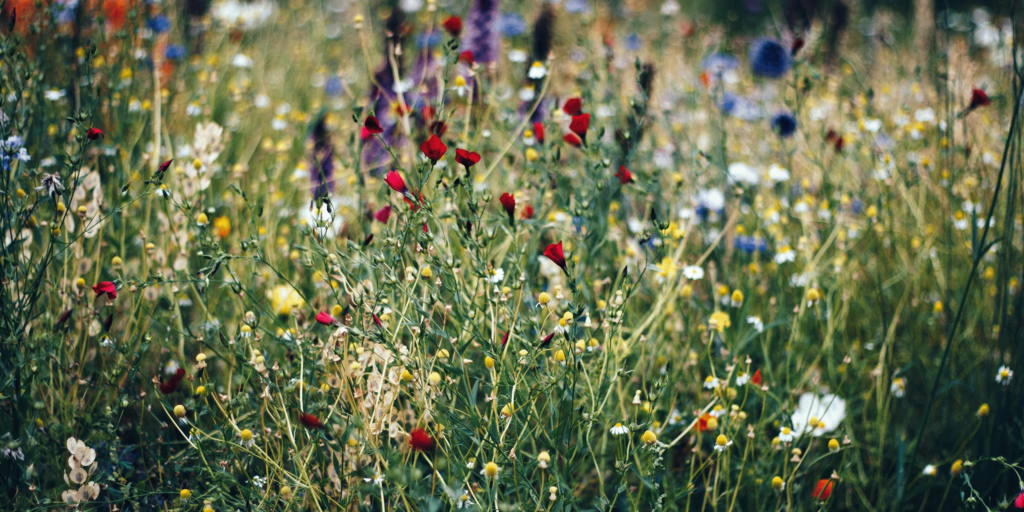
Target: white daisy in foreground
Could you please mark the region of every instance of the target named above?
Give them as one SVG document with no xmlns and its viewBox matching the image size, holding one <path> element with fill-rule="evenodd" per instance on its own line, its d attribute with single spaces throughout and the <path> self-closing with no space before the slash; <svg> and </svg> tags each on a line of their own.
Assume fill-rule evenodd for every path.
<svg viewBox="0 0 1024 512">
<path fill-rule="evenodd" d="M 704 271 L 701 267 L 692 265 L 688 265 L 683 268 L 683 274 L 687 279 L 694 280 L 698 280 L 702 279 L 704 275 Z"/>
<path fill-rule="evenodd" d="M 628 428 L 622 425 L 622 423 L 616 423 L 614 427 L 611 428 L 610 432 L 614 435 L 619 435 L 628 434 L 629 430 Z"/>
<path fill-rule="evenodd" d="M 709 389 L 715 389 L 720 386 L 721 382 L 718 378 L 712 376 L 708 376 L 705 380 L 704 384 L 704 388 Z"/>
<path fill-rule="evenodd" d="M 794 438 L 792 430 L 788 427 L 782 427 L 782 428 L 778 436 L 779 440 L 786 443 L 791 442 Z"/>
<path fill-rule="evenodd" d="M 491 283 L 499 283 L 503 281 L 505 276 L 505 271 L 499 267 L 493 271 L 493 273 L 490 278 Z"/>
<path fill-rule="evenodd" d="M 746 385 L 749 381 L 749 376 L 746 372 L 742 372 L 737 376 L 736 381 L 737 386 L 742 386 Z"/>
<path fill-rule="evenodd" d="M 730 440 L 723 434 L 718 436 L 716 440 L 716 444 L 714 448 L 717 451 L 722 452 L 726 450 L 729 446 L 734 443 Z"/>
<path fill-rule="evenodd" d="M 534 61 L 531 66 L 530 70 L 528 72 L 528 77 L 534 80 L 538 80 L 546 76 L 547 72 L 546 68 L 544 67 L 542 63 L 538 61 Z"/>
<path fill-rule="evenodd" d="M 815 436 L 820 436 L 837 428 L 846 417 L 846 401 L 833 394 L 827 394 L 821 397 L 809 392 L 803 394 L 798 401 L 798 405 L 791 417 L 794 432 L 801 433 L 810 431 Z"/>
<path fill-rule="evenodd" d="M 996 382 L 1004 385 L 1005 386 L 1009 385 L 1013 375 L 1013 371 L 1006 366 L 1001 366 L 995 378 Z"/>
<path fill-rule="evenodd" d="M 252 447 L 255 443 L 255 436 L 253 432 L 249 429 L 243 429 L 240 433 L 241 442 L 242 446 L 247 447 Z"/>
</svg>

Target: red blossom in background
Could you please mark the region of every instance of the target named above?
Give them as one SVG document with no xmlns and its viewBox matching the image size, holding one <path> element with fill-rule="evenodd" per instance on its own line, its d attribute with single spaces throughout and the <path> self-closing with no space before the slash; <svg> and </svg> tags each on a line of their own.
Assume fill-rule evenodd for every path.
<svg viewBox="0 0 1024 512">
<path fill-rule="evenodd" d="M 589 127 L 590 119 L 590 114 L 583 114 L 573 116 L 568 128 L 582 140 L 586 140 L 586 134 Z"/>
<path fill-rule="evenodd" d="M 620 179 L 620 184 L 624 185 L 627 184 L 635 182 L 630 171 L 624 166 L 620 166 L 619 171 L 614 176 Z"/>
<path fill-rule="evenodd" d="M 568 133 L 562 138 L 565 142 L 577 148 L 582 146 L 582 140 L 579 136 L 574 133 Z"/>
<path fill-rule="evenodd" d="M 791 56 L 796 56 L 797 53 L 804 47 L 805 43 L 804 38 L 798 37 L 792 42 L 791 49 Z"/>
<path fill-rule="evenodd" d="M 707 413 L 698 418 L 696 426 L 697 432 L 702 432 L 707 430 L 707 425 L 709 420 L 714 417 Z"/>
<path fill-rule="evenodd" d="M 111 300 L 116 299 L 116 285 L 112 282 L 107 281 L 105 282 L 101 282 L 91 288 L 96 293 L 97 297 L 106 294 Z"/>
<path fill-rule="evenodd" d="M 543 255 L 549 259 L 565 271 L 567 267 L 566 260 L 564 254 L 562 241 L 561 241 L 556 244 L 549 244 L 544 251 Z"/>
<path fill-rule="evenodd" d="M 383 324 L 379 316 L 374 313 L 372 313 L 372 317 L 373 321 L 378 328 L 383 328 Z"/>
<path fill-rule="evenodd" d="M 970 103 L 967 110 L 973 110 L 977 108 L 990 105 L 991 101 L 987 94 L 983 90 L 976 88 L 972 90 Z"/>
<path fill-rule="evenodd" d="M 468 169 L 480 161 L 481 157 L 478 153 L 474 152 L 470 152 L 463 149 L 456 149 L 456 156 L 455 158 L 458 163 L 464 166 Z"/>
<path fill-rule="evenodd" d="M 507 343 L 509 338 L 510 332 L 509 330 L 506 330 L 502 338 L 501 345 L 503 348 Z"/>
<path fill-rule="evenodd" d="M 86 133 L 87 138 L 94 141 L 104 136 L 104 132 L 97 128 L 90 128 Z"/>
<path fill-rule="evenodd" d="M 1024 489 L 1022 489 L 1020 493 L 1016 499 L 1014 500 L 1014 504 L 1015 508 L 1022 509 L 1024 509 Z"/>
<path fill-rule="evenodd" d="M 544 126 L 542 122 L 535 122 L 533 125 L 533 130 L 535 137 L 539 143 L 543 144 L 545 137 L 545 131 Z"/>
<path fill-rule="evenodd" d="M 389 171 L 385 178 L 385 182 L 394 190 L 403 194 L 407 193 L 408 189 L 402 177 L 398 172 L 394 171 Z"/>
<path fill-rule="evenodd" d="M 457 37 L 462 33 L 463 23 L 461 18 L 453 15 L 444 20 L 442 23 L 443 28 L 453 37 Z"/>
<path fill-rule="evenodd" d="M 547 347 L 551 342 L 555 334 L 555 332 L 553 332 L 543 337 L 539 346 L 541 348 Z"/>
<path fill-rule="evenodd" d="M 377 212 L 375 213 L 374 218 L 378 221 L 382 223 L 387 223 L 391 213 L 391 205 L 386 205 Z"/>
<path fill-rule="evenodd" d="M 566 114 L 570 116 L 576 116 L 580 114 L 582 110 L 582 99 L 577 97 L 566 100 L 562 107 L 562 111 Z"/>
<path fill-rule="evenodd" d="M 415 450 L 425 452 L 434 450 L 434 441 L 426 431 L 422 428 L 417 427 L 410 432 L 409 441 L 410 446 Z"/>
<path fill-rule="evenodd" d="M 166 172 L 166 171 L 170 166 L 173 161 L 173 159 L 167 161 L 163 163 L 159 166 L 158 171 L 160 173 Z"/>
<path fill-rule="evenodd" d="M 834 482 L 829 479 L 820 479 L 817 483 L 815 488 L 811 495 L 812 497 L 817 499 L 820 501 L 826 501 L 831 495 Z"/>
<path fill-rule="evenodd" d="M 470 51 L 464 51 L 459 54 L 459 61 L 469 66 L 473 66 L 475 63 L 475 59 L 473 53 Z"/>
<path fill-rule="evenodd" d="M 299 419 L 302 424 L 308 429 L 321 429 L 323 425 L 319 418 L 312 414 L 308 413 L 302 413 L 300 410 L 299 415 Z"/>
<path fill-rule="evenodd" d="M 510 225 L 514 222 L 514 215 L 516 206 L 516 202 L 514 196 L 506 192 L 502 194 L 499 198 L 499 200 L 503 208 L 509 217 Z"/>
<path fill-rule="evenodd" d="M 534 210 L 532 205 L 527 204 L 523 209 L 521 217 L 522 219 L 527 220 L 532 219 L 534 215 Z"/>
<path fill-rule="evenodd" d="M 750 382 L 756 385 L 761 386 L 762 384 L 762 378 L 760 370 L 756 370 L 752 377 L 751 376 Z"/>
<path fill-rule="evenodd" d="M 332 325 L 337 321 L 328 313 L 323 311 L 319 311 L 315 318 L 316 322 L 322 325 Z"/>
<path fill-rule="evenodd" d="M 371 134 L 379 134 L 383 132 L 383 128 L 381 127 L 377 118 L 371 115 L 365 119 L 363 127 Z"/>
<path fill-rule="evenodd" d="M 162 394 L 170 394 L 177 390 L 178 386 L 185 376 L 186 372 L 183 368 L 178 368 L 173 376 L 167 381 L 159 385 L 159 389 Z"/>
<path fill-rule="evenodd" d="M 434 163 L 440 160 L 445 154 L 447 150 L 447 146 L 438 138 L 436 134 L 432 134 L 430 138 L 421 144 L 420 148 L 423 154 Z"/>
</svg>

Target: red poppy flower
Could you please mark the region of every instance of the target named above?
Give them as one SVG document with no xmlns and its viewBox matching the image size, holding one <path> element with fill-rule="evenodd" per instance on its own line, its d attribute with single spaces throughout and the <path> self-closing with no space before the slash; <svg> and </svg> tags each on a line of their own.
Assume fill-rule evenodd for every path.
<svg viewBox="0 0 1024 512">
<path fill-rule="evenodd" d="M 464 51 L 459 54 L 459 61 L 469 66 L 473 66 L 475 63 L 475 59 L 472 51 Z"/>
<path fill-rule="evenodd" d="M 169 167 L 173 161 L 173 159 L 165 162 L 160 165 L 158 169 L 158 172 L 162 173 L 166 171 Z"/>
<path fill-rule="evenodd" d="M 543 144 L 545 137 L 545 131 L 544 126 L 542 122 L 535 122 L 533 125 L 533 130 L 535 137 L 539 143 Z"/>
<path fill-rule="evenodd" d="M 556 244 L 549 244 L 544 251 L 543 255 L 549 259 L 565 271 L 568 266 L 567 265 L 563 250 L 563 245 L 561 241 Z"/>
<path fill-rule="evenodd" d="M 101 282 L 91 288 L 96 293 L 97 297 L 106 294 L 111 300 L 116 299 L 116 285 L 112 282 L 106 281 L 108 282 Z"/>
<path fill-rule="evenodd" d="M 480 161 L 481 157 L 478 153 L 474 152 L 470 152 L 462 149 L 456 149 L 456 161 L 464 166 L 468 169 Z"/>
<path fill-rule="evenodd" d="M 433 450 L 434 446 L 434 441 L 426 431 L 422 428 L 417 427 L 410 432 L 409 441 L 410 446 L 415 450 L 424 452 Z"/>
<path fill-rule="evenodd" d="M 624 185 L 634 182 L 631 172 L 626 168 L 624 166 L 620 166 L 619 171 L 614 175 L 620 179 L 620 184 Z"/>
<path fill-rule="evenodd" d="M 762 384 L 762 378 L 760 370 L 759 369 L 755 371 L 755 372 L 749 381 L 755 385 L 761 386 Z"/>
<path fill-rule="evenodd" d="M 332 325 L 337 321 L 328 313 L 323 311 L 319 311 L 315 318 L 316 322 L 322 325 Z"/>
<path fill-rule="evenodd" d="M 816 498 L 820 501 L 826 501 L 831 495 L 834 482 L 829 479 L 820 479 L 812 493 L 812 498 Z"/>
<path fill-rule="evenodd" d="M 499 201 L 509 217 L 510 224 L 513 222 L 516 205 L 515 198 L 510 194 L 506 192 L 499 197 Z"/>
<path fill-rule="evenodd" d="M 586 139 L 586 134 L 589 126 L 590 118 L 590 114 L 583 113 L 572 117 L 569 128 L 574 133 L 584 140 Z"/>
<path fill-rule="evenodd" d="M 170 394 L 177 390 L 178 386 L 185 376 L 186 372 L 183 368 L 178 368 L 173 376 L 167 381 L 160 384 L 159 389 L 162 394 Z"/>
<path fill-rule="evenodd" d="M 385 178 L 385 182 L 395 191 L 397 191 L 403 194 L 407 193 L 408 189 L 402 177 L 398 172 L 394 171 L 389 171 Z"/>
<path fill-rule="evenodd" d="M 698 418 L 696 426 L 697 431 L 700 432 L 707 430 L 707 425 L 709 420 L 714 417 L 707 413 Z"/>
<path fill-rule="evenodd" d="M 433 162 L 435 163 L 443 157 L 447 150 L 447 146 L 438 138 L 436 134 L 432 134 L 430 138 L 421 144 L 420 148 L 424 155 Z"/>
<path fill-rule="evenodd" d="M 377 212 L 374 216 L 376 220 L 382 223 L 387 223 L 391 213 L 391 205 L 386 205 Z"/>
<path fill-rule="evenodd" d="M 990 105 L 990 100 L 986 93 L 982 90 L 975 87 L 972 91 L 971 98 L 968 110 L 973 110 L 977 108 Z"/>
<path fill-rule="evenodd" d="M 87 132 L 87 137 L 91 140 L 96 140 L 104 136 L 103 131 L 97 128 L 90 128 Z"/>
<path fill-rule="evenodd" d="M 379 123 L 378 119 L 376 117 L 371 115 L 365 119 L 363 127 L 371 134 L 379 134 L 383 132 L 383 129 Z"/>
<path fill-rule="evenodd" d="M 532 206 L 528 204 L 523 208 L 523 212 L 521 216 L 522 219 L 527 220 L 532 219 L 534 215 L 534 210 Z"/>
<path fill-rule="evenodd" d="M 582 146 L 582 140 L 579 136 L 574 133 L 569 133 L 565 134 L 563 138 L 564 142 L 565 142 L 573 146 L 578 148 Z"/>
<path fill-rule="evenodd" d="M 444 20 L 442 23 L 443 28 L 453 37 L 458 37 L 462 31 L 463 25 L 461 18 L 453 15 Z"/>
<path fill-rule="evenodd" d="M 302 424 L 308 429 L 321 429 L 323 426 L 322 422 L 316 416 L 312 414 L 299 412 L 299 419 Z"/>
<path fill-rule="evenodd" d="M 562 106 L 562 111 L 566 114 L 570 116 L 576 116 L 580 114 L 582 110 L 582 100 L 578 97 L 568 99 Z"/>
</svg>

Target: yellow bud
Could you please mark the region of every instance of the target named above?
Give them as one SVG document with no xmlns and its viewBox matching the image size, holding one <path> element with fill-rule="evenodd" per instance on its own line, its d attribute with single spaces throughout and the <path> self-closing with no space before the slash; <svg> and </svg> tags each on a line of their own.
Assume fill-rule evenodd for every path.
<svg viewBox="0 0 1024 512">
<path fill-rule="evenodd" d="M 652 445 L 657 441 L 657 437 L 655 433 L 651 430 L 647 430 L 641 437 L 641 441 L 648 445 Z"/>
<path fill-rule="evenodd" d="M 208 218 L 206 214 L 201 212 L 197 217 L 196 220 L 197 225 L 201 226 L 202 227 L 207 225 L 208 223 Z"/>
<path fill-rule="evenodd" d="M 184 406 L 179 404 L 174 407 L 173 410 L 174 415 L 179 418 L 184 418 L 186 414 L 186 410 Z"/>
<path fill-rule="evenodd" d="M 987 403 L 983 403 L 979 408 L 977 412 L 977 416 L 980 417 L 985 417 L 989 414 L 990 410 L 989 406 Z"/>
<path fill-rule="evenodd" d="M 564 352 L 560 349 L 555 353 L 554 357 L 556 361 L 560 363 L 565 361 L 566 358 Z"/>
<path fill-rule="evenodd" d="M 495 361 L 492 357 L 488 356 L 486 356 L 484 360 L 485 367 L 489 369 L 493 368 L 495 363 Z"/>
<path fill-rule="evenodd" d="M 191 496 L 191 491 L 188 489 L 182 489 L 179 494 L 181 500 L 188 500 Z"/>
<path fill-rule="evenodd" d="M 332 308 L 332 310 L 331 315 L 336 319 L 340 318 L 342 314 L 343 310 L 342 306 L 336 304 Z"/>
<path fill-rule="evenodd" d="M 830 439 L 829 444 L 828 442 L 828 447 L 831 452 L 838 452 L 840 447 L 838 440 L 834 439 Z"/>
<path fill-rule="evenodd" d="M 784 482 L 782 478 L 778 476 L 774 476 L 771 482 L 772 488 L 777 491 L 781 491 L 784 486 Z"/>
<path fill-rule="evenodd" d="M 428 377 L 428 383 L 432 386 L 437 386 L 441 381 L 441 375 L 437 372 L 431 372 Z"/>
<path fill-rule="evenodd" d="M 428 279 L 432 277 L 432 271 L 430 267 L 423 267 L 421 271 L 421 275 L 423 279 Z"/>
<path fill-rule="evenodd" d="M 541 292 L 538 297 L 538 302 L 542 305 L 547 305 L 550 300 L 550 295 L 546 292 Z"/>
<path fill-rule="evenodd" d="M 412 382 L 414 379 L 414 375 L 407 369 L 403 369 L 401 375 L 402 380 L 406 382 Z"/>
</svg>

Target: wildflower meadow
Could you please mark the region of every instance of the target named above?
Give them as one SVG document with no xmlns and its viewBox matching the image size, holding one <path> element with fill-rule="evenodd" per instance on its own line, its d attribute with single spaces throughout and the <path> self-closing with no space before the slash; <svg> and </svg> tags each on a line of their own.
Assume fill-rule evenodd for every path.
<svg viewBox="0 0 1024 512">
<path fill-rule="evenodd" d="M 1019 363 L 1024 355 L 1024 48 L 1016 39 L 1024 24 L 1021 2 L 805 0 L 4 0 L 0 27 L 0 511 L 675 511 L 696 512 L 1024 510 L 1024 398 Z"/>
</svg>

